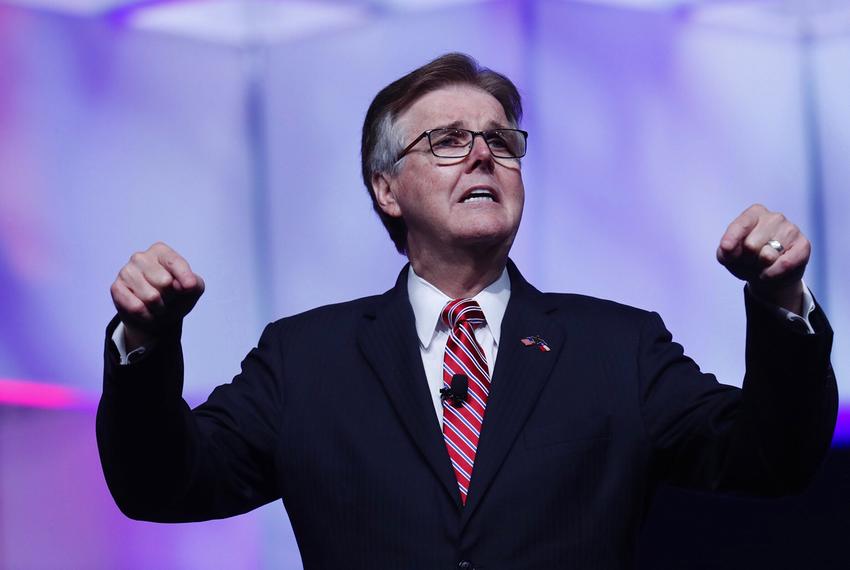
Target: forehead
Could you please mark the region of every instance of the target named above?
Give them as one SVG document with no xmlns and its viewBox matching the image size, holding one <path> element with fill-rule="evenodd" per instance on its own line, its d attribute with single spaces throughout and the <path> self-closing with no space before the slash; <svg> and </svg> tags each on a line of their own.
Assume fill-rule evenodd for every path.
<svg viewBox="0 0 850 570">
<path fill-rule="evenodd" d="M 499 126 L 509 126 L 504 110 L 497 99 L 482 89 L 467 85 L 457 85 L 444 87 L 428 93 L 419 98 L 405 111 L 399 116 L 399 123 L 410 132 L 419 132 L 430 129 L 452 125 L 477 130 Z"/>
</svg>

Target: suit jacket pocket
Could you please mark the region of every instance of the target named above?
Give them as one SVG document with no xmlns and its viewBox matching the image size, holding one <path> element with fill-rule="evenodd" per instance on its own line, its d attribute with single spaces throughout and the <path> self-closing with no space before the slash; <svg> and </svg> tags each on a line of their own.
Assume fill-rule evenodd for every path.
<svg viewBox="0 0 850 570">
<path fill-rule="evenodd" d="M 532 449 L 557 445 L 566 444 L 578 446 L 591 443 L 595 441 L 609 439 L 611 435 L 611 428 L 610 415 L 602 415 L 594 417 L 570 418 L 563 418 L 558 421 L 548 422 L 541 425 L 530 423 L 524 431 L 524 438 L 526 447 Z"/>
</svg>

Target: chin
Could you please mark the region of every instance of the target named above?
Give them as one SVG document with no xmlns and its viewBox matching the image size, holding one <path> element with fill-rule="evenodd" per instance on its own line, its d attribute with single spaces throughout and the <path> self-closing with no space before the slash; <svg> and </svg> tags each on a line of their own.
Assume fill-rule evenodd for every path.
<svg viewBox="0 0 850 570">
<path fill-rule="evenodd" d="M 515 233 L 508 230 L 503 231 L 491 231 L 467 232 L 458 237 L 458 242 L 468 246 L 483 248 L 505 247 L 509 249 L 513 241 Z"/>
</svg>

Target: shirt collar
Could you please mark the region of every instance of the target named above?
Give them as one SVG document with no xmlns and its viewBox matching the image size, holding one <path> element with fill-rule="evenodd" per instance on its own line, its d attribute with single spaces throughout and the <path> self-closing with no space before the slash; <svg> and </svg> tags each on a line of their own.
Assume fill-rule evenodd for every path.
<svg viewBox="0 0 850 570">
<path fill-rule="evenodd" d="M 414 314 L 417 333 L 422 347 L 428 348 L 438 328 L 446 326 L 440 321 L 440 314 L 445 305 L 452 299 L 433 285 L 416 274 L 411 265 L 408 272 L 407 285 L 409 298 Z M 498 278 L 472 298 L 480 304 L 491 333 L 498 347 L 502 322 L 510 296 L 510 279 L 506 268 Z"/>
</svg>

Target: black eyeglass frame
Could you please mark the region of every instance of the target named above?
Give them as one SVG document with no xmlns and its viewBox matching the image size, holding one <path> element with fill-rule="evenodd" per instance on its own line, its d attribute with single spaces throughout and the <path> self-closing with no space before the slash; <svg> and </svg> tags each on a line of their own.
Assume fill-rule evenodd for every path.
<svg viewBox="0 0 850 570">
<path fill-rule="evenodd" d="M 423 138 L 427 137 L 431 153 L 438 158 L 465 158 L 470 154 L 475 142 L 475 137 L 480 135 L 484 141 L 494 158 L 515 159 L 524 157 L 527 151 L 527 146 L 528 132 L 520 129 L 506 128 L 490 129 L 483 131 L 474 131 L 467 129 L 451 127 L 442 127 L 424 131 L 405 148 L 397 157 L 396 162 L 400 160 L 418 144 Z M 467 146 L 467 153 L 459 156 L 441 156 L 434 150 L 431 138 L 431 133 L 438 131 L 448 131 L 451 130 L 469 133 L 473 136 Z M 518 156 L 510 156 L 500 155 L 495 152 L 490 145 L 485 134 L 504 131 L 517 132 L 523 135 L 525 145 L 523 149 L 523 154 Z"/>
</svg>

